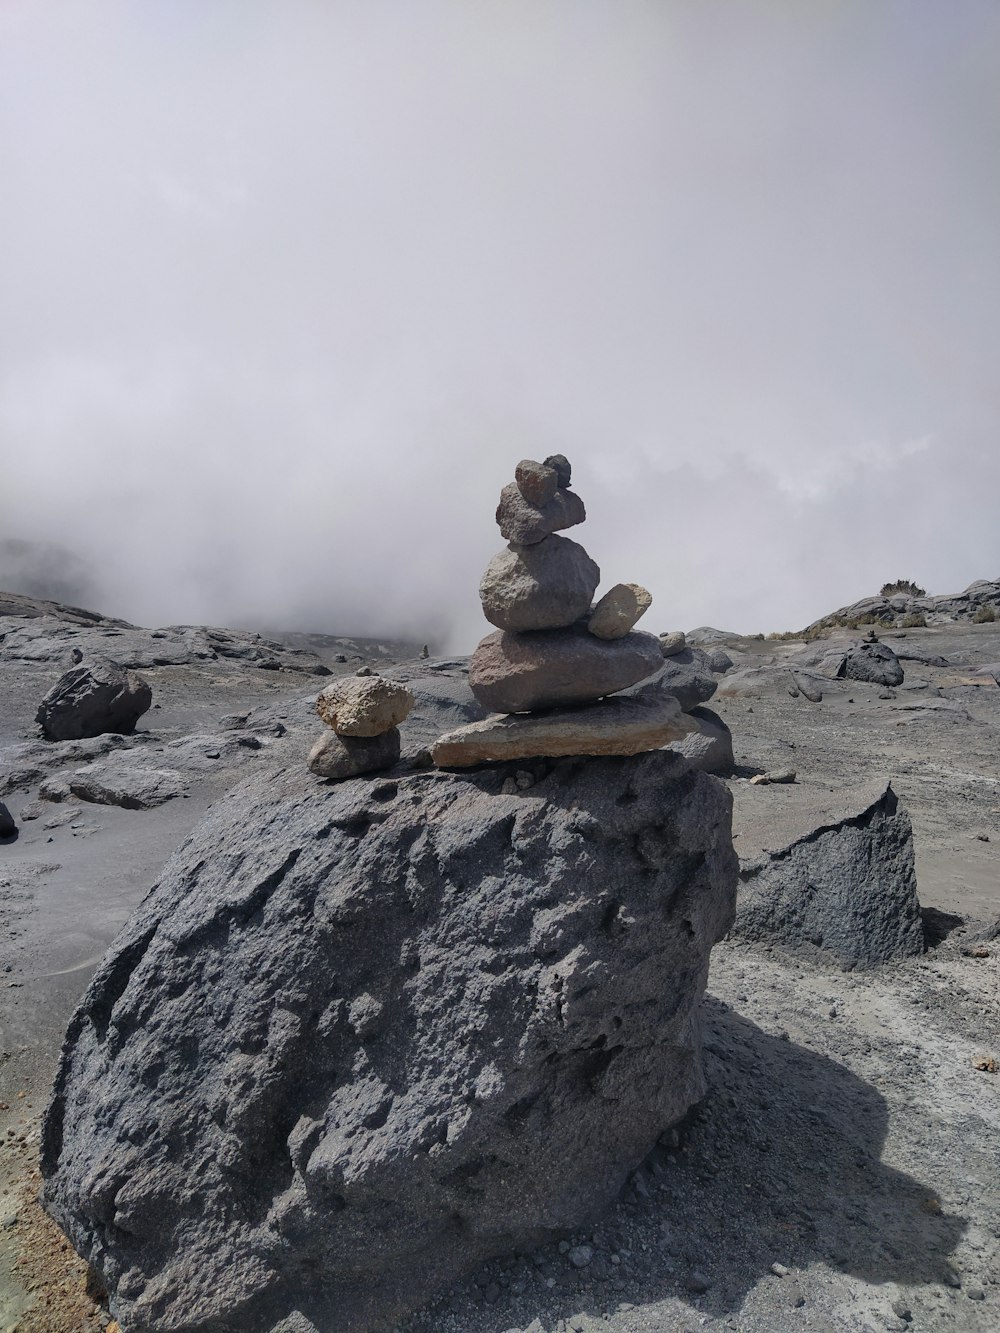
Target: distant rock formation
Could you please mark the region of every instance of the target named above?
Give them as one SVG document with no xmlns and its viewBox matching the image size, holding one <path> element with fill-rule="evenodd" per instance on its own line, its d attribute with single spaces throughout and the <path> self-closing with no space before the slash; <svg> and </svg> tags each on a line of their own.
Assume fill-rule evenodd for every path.
<svg viewBox="0 0 1000 1333">
<path fill-rule="evenodd" d="M 917 597 L 904 593 L 888 596 L 881 595 L 864 598 L 827 615 L 809 625 L 804 633 L 808 634 L 823 629 L 839 627 L 855 628 L 868 624 L 900 627 L 909 619 L 924 620 L 928 626 L 957 622 L 971 622 L 979 615 L 993 613 L 1000 621 L 1000 579 L 975 581 L 961 593 Z"/>
<path fill-rule="evenodd" d="M 176 855 L 101 964 L 72 1022 L 43 1128 L 44 1204 L 107 1284 L 111 1313 L 126 1330 L 270 1330 L 296 1311 L 316 1327 L 350 1333 L 382 1329 L 481 1260 L 592 1223 L 657 1140 L 704 1092 L 696 1017 L 712 945 L 732 924 L 737 871 L 727 789 L 668 751 L 621 758 L 535 762 L 526 790 L 501 767 L 454 775 L 436 770 L 328 785 L 316 784 L 300 764 L 278 775 L 262 772 L 217 804 Z"/>
</svg>

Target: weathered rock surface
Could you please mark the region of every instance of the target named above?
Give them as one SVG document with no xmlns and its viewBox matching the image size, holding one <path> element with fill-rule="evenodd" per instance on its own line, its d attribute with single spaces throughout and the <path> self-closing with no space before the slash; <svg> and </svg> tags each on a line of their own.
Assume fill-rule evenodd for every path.
<svg viewBox="0 0 1000 1333">
<path fill-rule="evenodd" d="M 646 695 L 665 694 L 676 698 L 685 713 L 709 700 L 716 693 L 717 683 L 711 674 L 689 650 L 684 650 L 665 661 L 661 660 L 654 674 L 648 679 L 630 689 L 628 693 Z"/>
<path fill-rule="evenodd" d="M 693 728 L 672 696 L 639 699 L 614 696 L 600 703 L 530 715 L 496 714 L 443 735 L 430 750 L 435 763 L 442 767 L 460 768 L 493 761 L 540 757 L 618 755 L 632 755 L 656 749 L 687 736 Z"/>
<path fill-rule="evenodd" d="M 376 737 L 396 727 L 406 719 L 412 709 L 414 701 L 412 693 L 403 685 L 386 679 L 377 674 L 364 677 L 353 676 L 337 678 L 321 692 L 316 703 L 316 711 L 323 721 L 341 737 Z"/>
<path fill-rule="evenodd" d="M 262 773 L 217 804 L 180 850 L 105 958 L 71 1023 L 42 1134 L 45 1205 L 107 1282 L 112 1313 L 127 1333 L 256 1333 L 292 1316 L 341 1333 L 380 1329 L 482 1258 L 585 1225 L 612 1200 L 661 1132 L 703 1094 L 696 1015 L 712 943 L 731 925 L 736 874 L 727 790 L 665 750 L 632 759 L 557 760 L 529 791 L 502 795 L 502 769 L 459 775 L 434 772 L 323 788 L 298 765 L 280 775 Z"/>
<path fill-rule="evenodd" d="M 400 759 L 401 737 L 398 728 L 393 727 L 372 737 L 342 735 L 329 731 L 319 737 L 310 750 L 307 761 L 308 769 L 317 776 L 328 779 L 341 780 L 390 768 Z"/>
<path fill-rule="evenodd" d="M 187 785 L 181 773 L 174 769 L 157 767 L 125 756 L 99 760 L 43 785 L 40 794 L 48 800 L 58 796 L 60 783 L 68 788 L 69 793 L 83 801 L 135 810 L 153 808 L 182 795 Z"/>
<path fill-rule="evenodd" d="M 553 467 L 530 460 L 520 460 L 515 469 L 515 481 L 520 492 L 527 503 L 537 508 L 542 508 L 553 499 L 559 487 L 559 475 Z"/>
<path fill-rule="evenodd" d="M 511 483 L 503 488 L 496 514 L 496 521 L 505 540 L 522 545 L 537 544 L 553 533 L 583 523 L 586 518 L 585 506 L 576 492 L 563 489 L 557 490 L 549 501 L 541 506 L 532 505 L 524 497 L 517 483 Z"/>
<path fill-rule="evenodd" d="M 673 656 L 687 648 L 685 631 L 673 631 L 659 634 L 662 654 L 665 658 Z"/>
<path fill-rule="evenodd" d="M 901 684 L 904 678 L 904 671 L 895 653 L 885 644 L 880 642 L 866 643 L 857 644 L 847 652 L 837 674 L 846 678 L 888 686 L 895 686 Z"/>
<path fill-rule="evenodd" d="M 570 487 L 572 474 L 571 464 L 564 454 L 548 455 L 544 461 L 544 465 L 552 468 L 556 471 L 560 488 Z"/>
<path fill-rule="evenodd" d="M 515 713 L 584 703 L 612 694 L 650 676 L 663 662 L 656 637 L 635 631 L 618 640 L 602 641 L 590 634 L 582 623 L 560 631 L 518 635 L 496 632 L 481 640 L 470 661 L 469 683 L 475 698 L 490 712 Z"/>
<path fill-rule="evenodd" d="M 608 640 L 620 638 L 629 633 L 640 618 L 649 608 L 652 602 L 651 594 L 638 584 L 617 584 L 602 597 L 592 611 L 588 620 L 588 630 L 597 637 Z"/>
<path fill-rule="evenodd" d="M 711 671 L 718 674 L 726 674 L 734 665 L 732 657 L 723 648 L 716 646 L 708 645 L 702 649 L 705 660 Z"/>
<path fill-rule="evenodd" d="M 600 569 L 581 545 L 566 538 L 553 536 L 533 546 L 510 546 L 494 557 L 480 581 L 480 597 L 486 619 L 500 629 L 515 632 L 563 628 L 572 624 L 588 613 L 600 576 Z"/>
<path fill-rule="evenodd" d="M 133 672 L 108 659 L 95 658 L 67 671 L 45 696 L 35 716 L 46 738 L 55 741 L 73 740 L 108 733 L 131 734 L 139 718 L 151 707 L 152 692 L 147 682 Z"/>
<path fill-rule="evenodd" d="M 670 742 L 670 748 L 683 755 L 693 767 L 703 772 L 715 774 L 730 774 L 735 766 L 731 731 L 721 717 L 710 709 L 697 705 L 684 716 L 698 728 L 678 739 Z"/>
<path fill-rule="evenodd" d="M 752 842 L 752 835 L 740 835 L 741 878 L 734 935 L 751 941 L 772 941 L 791 948 L 818 949 L 847 968 L 871 966 L 921 953 L 925 943 L 917 894 L 911 824 L 890 785 L 884 784 L 840 798 L 841 811 L 826 814 L 823 822 L 814 824 L 791 810 L 786 818 L 785 837 L 798 825 L 798 832 L 776 850 L 761 848 L 759 853 L 743 859 L 743 847 Z M 782 835 L 771 818 L 769 840 Z M 759 799 L 774 800 L 766 790 Z"/>
</svg>

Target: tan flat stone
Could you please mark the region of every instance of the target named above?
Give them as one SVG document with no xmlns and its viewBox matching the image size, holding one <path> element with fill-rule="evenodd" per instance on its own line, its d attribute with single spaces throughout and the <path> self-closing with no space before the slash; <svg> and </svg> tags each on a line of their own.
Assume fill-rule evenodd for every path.
<svg viewBox="0 0 1000 1333">
<path fill-rule="evenodd" d="M 626 697 L 612 698 L 582 707 L 519 716 L 496 714 L 443 735 L 430 751 L 436 766 L 449 768 L 466 767 L 486 762 L 544 757 L 616 755 L 625 756 L 661 748 L 698 729 L 697 723 L 684 714 L 671 695 L 653 699 Z"/>
<path fill-rule="evenodd" d="M 588 630 L 599 639 L 612 640 L 623 637 L 630 632 L 636 623 L 651 605 L 651 594 L 639 584 L 616 584 L 603 596 L 591 612 L 588 622 Z"/>
</svg>

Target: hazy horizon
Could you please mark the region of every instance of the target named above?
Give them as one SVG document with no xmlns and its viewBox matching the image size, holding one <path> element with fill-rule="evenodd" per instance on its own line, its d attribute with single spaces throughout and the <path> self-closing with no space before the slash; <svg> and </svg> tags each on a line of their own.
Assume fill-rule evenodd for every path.
<svg viewBox="0 0 1000 1333">
<path fill-rule="evenodd" d="M 817 4 L 682 2 L 312 3 L 7 0 L 0 24 L 0 537 L 60 545 L 90 570 L 99 610 L 145 624 L 209 622 L 438 639 L 467 650 L 486 629 L 476 596 L 480 572 L 502 544 L 492 513 L 518 458 L 566 453 L 589 520 L 569 533 L 602 568 L 602 585 L 635 580 L 653 592 L 648 630 L 711 624 L 748 633 L 797 628 L 902 576 L 943 594 L 1000 573 L 1000 387 L 995 366 L 1000 337 L 1000 8 L 988 0 L 817 0 Z"/>
</svg>

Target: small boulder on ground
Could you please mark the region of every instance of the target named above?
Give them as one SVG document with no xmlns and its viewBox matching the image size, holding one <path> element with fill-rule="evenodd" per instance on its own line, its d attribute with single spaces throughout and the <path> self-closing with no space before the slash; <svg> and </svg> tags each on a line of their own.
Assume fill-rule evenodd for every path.
<svg viewBox="0 0 1000 1333">
<path fill-rule="evenodd" d="M 375 674 L 364 677 L 341 677 L 324 688 L 316 701 L 316 710 L 322 720 L 340 736 L 360 738 L 378 736 L 402 723 L 410 713 L 414 702 L 412 693 L 403 685 Z"/>
<path fill-rule="evenodd" d="M 175 769 L 156 767 L 141 760 L 115 754 L 43 783 L 39 794 L 48 800 L 63 799 L 62 791 L 68 788 L 68 794 L 87 802 L 135 810 L 151 809 L 183 795 L 187 784 L 182 774 Z"/>
<path fill-rule="evenodd" d="M 651 594 L 640 585 L 620 583 L 611 588 L 599 601 L 591 612 L 588 621 L 588 628 L 596 637 L 607 640 L 621 638 L 629 632 L 649 608 L 652 602 Z"/>
<path fill-rule="evenodd" d="M 86 662 L 67 671 L 45 696 L 35 716 L 46 739 L 55 741 L 72 740 L 109 733 L 132 734 L 138 719 L 151 707 L 152 691 L 147 682 L 134 672 L 107 658 L 92 657 Z"/>
<path fill-rule="evenodd" d="M 600 579 L 600 569 L 581 545 L 567 538 L 552 535 L 538 544 L 526 546 L 511 545 L 495 556 L 482 577 L 479 591 L 484 614 L 487 620 L 499 629 L 516 633 L 565 628 L 587 614 Z"/>
<path fill-rule="evenodd" d="M 490 712 L 517 713 L 549 708 L 573 706 L 611 695 L 651 675 L 663 663 L 656 637 L 636 631 L 616 640 L 600 640 L 588 632 L 585 624 L 578 624 L 558 631 L 520 634 L 494 633 L 481 640 L 470 661 L 469 684 L 478 702 Z"/>
<path fill-rule="evenodd" d="M 841 677 L 890 687 L 902 684 L 904 677 L 904 670 L 893 650 L 883 642 L 862 642 L 848 650 L 837 673 Z"/>
</svg>

